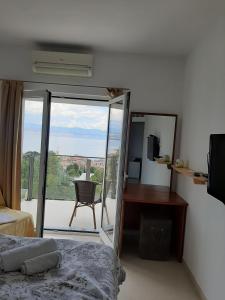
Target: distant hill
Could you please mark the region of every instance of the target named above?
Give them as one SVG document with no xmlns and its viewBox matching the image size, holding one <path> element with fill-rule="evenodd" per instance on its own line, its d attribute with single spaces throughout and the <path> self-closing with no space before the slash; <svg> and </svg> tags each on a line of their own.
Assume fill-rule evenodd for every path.
<svg viewBox="0 0 225 300">
<path fill-rule="evenodd" d="M 51 134 L 59 136 L 64 135 L 74 137 L 86 138 L 99 139 L 105 139 L 106 137 L 106 131 L 101 130 L 97 129 L 87 129 L 76 127 L 72 128 L 62 127 L 51 127 Z M 41 128 L 41 126 L 36 124 L 26 123 L 24 124 L 24 128 L 26 131 L 39 132 L 40 132 Z"/>
</svg>

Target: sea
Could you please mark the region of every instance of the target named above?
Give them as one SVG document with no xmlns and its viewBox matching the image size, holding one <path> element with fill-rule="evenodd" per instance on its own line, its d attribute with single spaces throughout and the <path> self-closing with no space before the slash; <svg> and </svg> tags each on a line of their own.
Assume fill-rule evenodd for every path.
<svg viewBox="0 0 225 300">
<path fill-rule="evenodd" d="M 49 150 L 61 155 L 77 155 L 91 157 L 100 157 L 104 158 L 106 149 L 106 138 L 100 138 L 96 137 L 92 138 L 90 136 L 78 137 L 67 135 L 50 134 L 49 145 Z M 26 130 L 24 133 L 23 142 L 23 153 L 30 151 L 36 151 L 40 153 L 41 143 L 41 133 L 36 131 L 30 131 Z"/>
</svg>

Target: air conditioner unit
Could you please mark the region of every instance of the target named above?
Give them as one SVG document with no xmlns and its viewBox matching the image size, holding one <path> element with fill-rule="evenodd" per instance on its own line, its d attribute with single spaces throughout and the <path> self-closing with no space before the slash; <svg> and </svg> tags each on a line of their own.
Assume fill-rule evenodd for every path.
<svg viewBox="0 0 225 300">
<path fill-rule="evenodd" d="M 34 73 L 70 76 L 87 77 L 91 77 L 92 75 L 93 59 L 93 55 L 88 54 L 72 53 L 59 52 L 41 51 L 32 51 L 32 68 Z"/>
</svg>

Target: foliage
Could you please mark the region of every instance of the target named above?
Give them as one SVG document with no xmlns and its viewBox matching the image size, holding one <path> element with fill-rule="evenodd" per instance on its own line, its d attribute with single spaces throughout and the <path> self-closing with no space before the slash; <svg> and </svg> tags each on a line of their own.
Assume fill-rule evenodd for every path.
<svg viewBox="0 0 225 300">
<path fill-rule="evenodd" d="M 74 186 L 73 181 L 74 177 L 79 177 L 85 170 L 84 166 L 80 168 L 78 164 L 74 163 L 70 165 L 65 169 L 63 167 L 60 156 L 58 156 L 56 152 L 50 151 L 48 154 L 47 179 L 46 196 L 47 199 L 57 199 L 74 200 L 75 194 Z M 21 185 L 23 190 L 27 190 L 28 188 L 29 171 L 30 163 L 32 164 L 33 159 L 33 179 L 32 198 L 38 198 L 39 173 L 40 161 L 40 154 L 36 152 L 28 152 L 23 155 L 21 169 Z M 91 174 L 92 172 L 91 180 L 95 181 L 102 184 L 103 178 L 103 168 L 91 167 Z M 101 191 L 101 185 L 98 185 L 96 191 L 96 196 L 99 196 Z"/>
<path fill-rule="evenodd" d="M 67 172 L 68 176 L 73 177 L 79 177 L 82 173 L 82 171 L 80 169 L 78 164 L 74 163 L 70 165 L 66 168 L 66 174 Z"/>
<path fill-rule="evenodd" d="M 95 167 L 91 166 L 90 170 L 90 174 L 91 172 L 92 174 L 96 172 L 96 170 L 99 170 Z"/>
<path fill-rule="evenodd" d="M 21 164 L 21 185 L 23 189 L 27 189 L 28 188 L 29 170 L 29 166 L 31 162 L 32 159 L 36 159 L 34 158 L 39 155 L 38 152 L 33 151 L 35 152 L 28 151 L 30 152 L 26 152 L 23 156 Z"/>
<path fill-rule="evenodd" d="M 108 158 L 107 167 L 108 165 L 107 179 L 110 183 L 111 181 L 111 198 L 115 198 L 116 196 L 116 187 L 117 179 L 118 165 L 119 153 L 118 151 L 114 153 Z"/>
<path fill-rule="evenodd" d="M 102 189 L 103 179 L 104 173 L 104 169 L 102 168 L 95 168 L 94 174 L 91 176 L 91 180 L 95 182 L 99 183 L 99 185 L 97 185 L 96 190 L 96 197 L 99 197 L 101 193 Z"/>
<path fill-rule="evenodd" d="M 101 168 L 97 169 L 96 169 L 94 173 L 91 177 L 91 180 L 100 183 L 98 184 L 102 184 L 103 180 L 104 170 Z"/>
<path fill-rule="evenodd" d="M 28 184 L 29 168 L 29 158 L 23 157 L 21 165 L 21 185 L 23 189 L 27 189 L 28 188 Z"/>
</svg>

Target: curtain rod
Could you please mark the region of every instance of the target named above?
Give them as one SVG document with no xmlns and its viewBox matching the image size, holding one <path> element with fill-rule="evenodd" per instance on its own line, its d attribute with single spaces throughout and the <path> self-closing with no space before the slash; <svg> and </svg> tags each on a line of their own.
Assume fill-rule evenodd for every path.
<svg viewBox="0 0 225 300">
<path fill-rule="evenodd" d="M 19 80 L 17 81 L 21 81 L 25 83 L 29 83 L 44 84 L 56 85 L 67 86 L 81 87 L 94 88 L 113 88 L 108 86 L 106 86 L 108 87 L 104 86 L 86 85 L 78 84 L 71 84 L 63 83 L 51 82 L 35 81 L 23 80 Z M 120 88 L 127 91 L 128 91 L 131 89 L 125 88 Z M 1 78 L 0 80 L 16 80 L 14 79 L 3 79 Z"/>
</svg>

